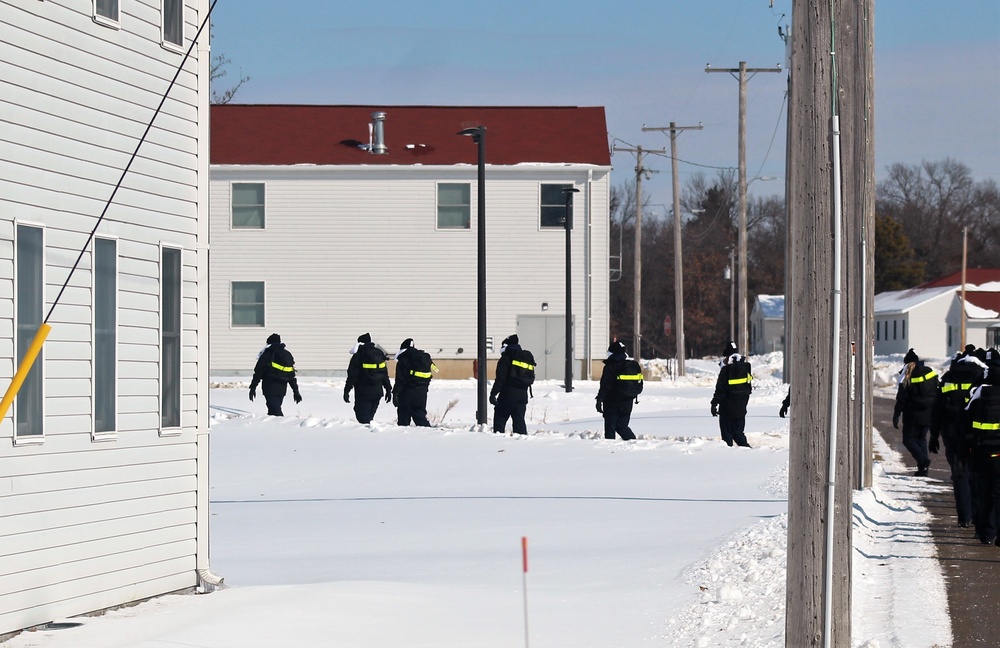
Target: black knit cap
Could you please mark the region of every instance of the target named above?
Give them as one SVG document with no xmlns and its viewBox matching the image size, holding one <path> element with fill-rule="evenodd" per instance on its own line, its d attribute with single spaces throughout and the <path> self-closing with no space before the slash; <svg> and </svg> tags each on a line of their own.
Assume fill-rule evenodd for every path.
<svg viewBox="0 0 1000 648">
<path fill-rule="evenodd" d="M 613 354 L 616 353 L 624 353 L 626 350 L 624 343 L 616 340 L 611 343 L 608 348 L 608 352 Z"/>
<path fill-rule="evenodd" d="M 404 349 L 413 347 L 413 342 L 412 338 L 406 338 L 400 345 L 399 349 Z"/>
<path fill-rule="evenodd" d="M 361 343 L 370 344 L 372 340 L 371 341 L 371 337 L 369 333 L 365 333 L 358 337 L 357 341 Z"/>
<path fill-rule="evenodd" d="M 727 357 L 737 353 L 737 348 L 734 342 L 730 341 L 727 344 L 723 353 L 723 356 Z"/>
<path fill-rule="evenodd" d="M 267 344 L 279 344 L 281 341 L 280 335 L 276 333 L 272 333 L 266 340 Z"/>
<path fill-rule="evenodd" d="M 919 357 L 915 352 L 913 348 L 910 348 L 905 355 L 903 359 L 904 363 L 919 362 Z"/>
</svg>

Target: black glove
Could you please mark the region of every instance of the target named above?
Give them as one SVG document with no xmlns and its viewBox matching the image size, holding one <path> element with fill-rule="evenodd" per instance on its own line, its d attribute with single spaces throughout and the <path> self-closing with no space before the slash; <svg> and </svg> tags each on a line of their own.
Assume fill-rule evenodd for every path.
<svg viewBox="0 0 1000 648">
<path fill-rule="evenodd" d="M 779 417 L 784 418 L 785 418 L 788 412 L 788 406 L 783 404 L 780 409 L 779 412 Z"/>
<path fill-rule="evenodd" d="M 349 391 L 345 391 L 343 396 L 345 404 L 346 403 L 350 403 L 350 393 Z"/>
<path fill-rule="evenodd" d="M 388 390 L 386 390 L 385 395 L 385 402 L 388 403 L 392 401 L 392 392 Z"/>
<path fill-rule="evenodd" d="M 928 450 L 932 453 L 938 454 L 940 448 L 939 441 L 938 437 L 930 437 L 928 445 Z"/>
<path fill-rule="evenodd" d="M 293 399 L 296 404 L 301 403 L 302 399 L 300 392 L 296 390 L 296 391 L 293 392 Z"/>
<path fill-rule="evenodd" d="M 251 387 L 250 386 L 249 395 L 249 401 L 253 401 L 256 396 L 256 387 L 255 386 Z"/>
<path fill-rule="evenodd" d="M 717 417 L 719 415 L 718 410 L 718 406 L 714 401 L 711 405 L 711 414 L 713 417 Z"/>
<path fill-rule="evenodd" d="M 899 429 L 899 426 L 900 412 L 895 412 L 893 416 L 893 426 L 895 429 Z"/>
<path fill-rule="evenodd" d="M 398 408 L 398 396 L 395 392 L 392 395 L 392 405 Z"/>
<path fill-rule="evenodd" d="M 498 405 L 497 404 L 497 397 L 495 393 L 491 393 L 489 397 L 489 403 L 494 406 Z"/>
<path fill-rule="evenodd" d="M 603 413 L 603 405 L 602 401 L 598 400 L 597 402 L 596 400 L 596 409 L 598 413 Z"/>
</svg>

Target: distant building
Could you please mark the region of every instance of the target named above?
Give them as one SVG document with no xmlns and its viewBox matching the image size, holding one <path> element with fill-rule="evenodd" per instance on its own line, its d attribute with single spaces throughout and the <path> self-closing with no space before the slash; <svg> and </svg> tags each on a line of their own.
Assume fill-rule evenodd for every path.
<svg viewBox="0 0 1000 648">
<path fill-rule="evenodd" d="M 332 106 L 227 104 L 212 107 L 211 187 L 212 255 L 211 361 L 213 374 L 247 374 L 268 334 L 278 332 L 295 356 L 298 370 L 315 375 L 338 375 L 345 371 L 355 339 L 365 331 L 392 353 L 405 338 L 431 353 L 444 376 L 469 377 L 477 354 L 478 212 L 476 143 L 458 132 L 469 126 L 485 125 L 487 335 L 492 342 L 491 363 L 498 357 L 502 339 L 514 333 L 535 354 L 539 378 L 563 378 L 565 366 L 565 188 L 574 188 L 572 243 L 572 292 L 574 371 L 579 376 L 603 360 L 608 337 L 610 155 L 603 107 Z"/>
<path fill-rule="evenodd" d="M 948 358 L 962 348 L 961 331 L 961 272 L 924 283 L 913 289 L 886 292 L 876 295 L 874 305 L 875 355 L 902 354 L 912 346 L 921 357 Z M 997 313 L 1000 302 L 995 296 L 1000 288 L 1000 269 L 968 269 L 966 280 L 966 343 L 984 347 L 995 346 L 989 342 L 1000 340 L 1000 318 Z"/>
<path fill-rule="evenodd" d="M 785 344 L 784 328 L 785 300 L 784 295 L 758 295 L 755 299 L 749 320 L 750 326 L 750 354 L 761 354 L 784 350 Z"/>
</svg>

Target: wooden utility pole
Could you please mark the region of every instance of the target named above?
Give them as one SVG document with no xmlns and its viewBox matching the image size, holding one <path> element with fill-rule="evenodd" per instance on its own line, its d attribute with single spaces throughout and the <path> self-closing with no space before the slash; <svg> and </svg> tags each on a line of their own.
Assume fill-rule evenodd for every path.
<svg viewBox="0 0 1000 648">
<path fill-rule="evenodd" d="M 643 167 L 643 155 L 651 153 L 664 154 L 666 150 L 644 150 L 640 145 L 635 148 L 625 148 L 613 147 L 613 151 L 636 152 L 636 190 L 635 205 L 636 213 L 634 245 L 634 273 L 633 304 L 634 358 L 637 360 L 641 358 L 641 281 L 642 277 L 641 256 L 642 193 L 642 178 L 651 172 Z"/>
<path fill-rule="evenodd" d="M 794 336 L 789 339 L 792 367 L 787 561 L 785 645 L 790 648 L 851 647 L 851 611 L 852 485 L 871 460 L 869 443 L 871 393 L 872 303 L 874 188 L 874 129 L 873 0 L 833 4 L 825 0 L 793 0 L 788 169 L 794 169 L 789 197 L 791 237 L 789 298 L 793 305 Z"/>
<path fill-rule="evenodd" d="M 741 61 L 738 68 L 724 69 L 716 69 L 706 66 L 706 72 L 724 72 L 738 75 L 739 87 L 738 169 L 739 187 L 738 261 L 739 265 L 738 274 L 738 307 L 739 331 L 736 343 L 741 354 L 748 355 L 747 316 L 748 301 L 747 286 L 747 244 L 746 221 L 747 180 L 746 173 L 746 85 L 748 80 L 747 73 L 767 72 L 776 73 L 782 71 L 780 67 L 770 68 L 747 68 L 745 62 Z"/>
<path fill-rule="evenodd" d="M 968 228 L 966 225 L 963 230 L 962 277 L 961 300 L 961 340 L 959 352 L 963 352 L 967 342 L 967 321 L 966 298 L 967 262 L 967 238 Z"/>
<path fill-rule="evenodd" d="M 680 195 L 676 139 L 678 131 L 687 130 L 702 130 L 702 125 L 692 126 L 676 126 L 675 122 L 671 122 L 668 128 L 658 127 L 642 128 L 643 132 L 670 130 L 672 177 L 673 208 L 674 220 L 675 282 L 675 315 L 677 375 L 685 377 L 685 349 L 683 303 L 682 226 L 680 206 Z"/>
</svg>

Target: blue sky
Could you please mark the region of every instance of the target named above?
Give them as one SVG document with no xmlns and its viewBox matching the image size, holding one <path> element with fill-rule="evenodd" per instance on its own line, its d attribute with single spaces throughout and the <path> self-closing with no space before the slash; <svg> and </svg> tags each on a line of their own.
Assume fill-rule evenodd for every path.
<svg viewBox="0 0 1000 648">
<path fill-rule="evenodd" d="M 704 130 L 681 133 L 678 143 L 681 183 L 694 174 L 737 165 L 738 81 L 727 74 L 705 74 L 706 63 L 719 68 L 784 66 L 785 47 L 777 32 L 791 25 L 791 0 L 624 0 L 616 3 L 587 0 L 466 0 L 343 2 L 324 0 L 220 0 L 213 13 L 213 52 L 230 58 L 229 79 L 241 74 L 251 77 L 235 97 L 237 103 L 280 103 L 390 105 L 569 105 L 606 107 L 610 144 L 669 150 L 668 136 L 641 127 L 703 124 Z M 975 178 L 1000 180 L 1000 0 L 962 0 L 951 3 L 878 0 L 875 10 L 875 113 L 877 178 L 893 163 L 917 164 L 951 157 L 969 166 Z M 747 165 L 749 176 L 784 177 L 785 73 L 759 73 L 748 82 Z M 647 167 L 659 172 L 643 185 L 653 204 L 671 202 L 669 158 L 647 157 Z M 614 185 L 634 176 L 635 155 L 619 151 L 612 156 Z M 753 183 L 751 193 L 781 193 L 781 181 Z"/>
</svg>

